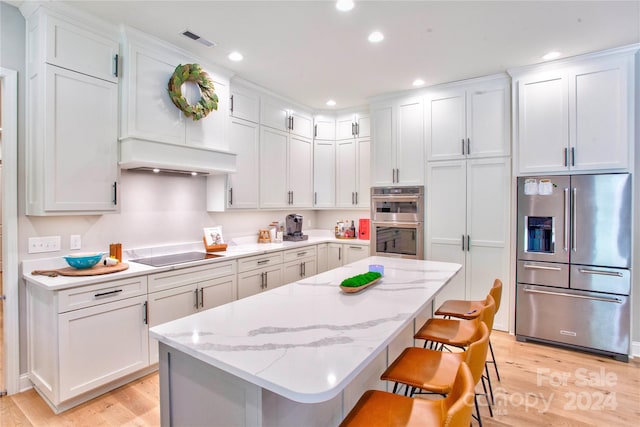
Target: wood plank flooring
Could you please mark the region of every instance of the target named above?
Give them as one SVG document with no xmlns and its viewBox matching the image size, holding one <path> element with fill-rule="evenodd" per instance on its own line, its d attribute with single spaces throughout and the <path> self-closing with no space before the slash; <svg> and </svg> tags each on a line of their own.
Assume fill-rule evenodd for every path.
<svg viewBox="0 0 640 427">
<path fill-rule="evenodd" d="M 492 340 L 498 361 L 502 382 L 495 381 L 495 374 L 491 370 L 496 401 L 494 408 L 494 418 L 490 418 L 486 406 L 481 408 L 484 426 L 489 426 L 637 426 L 640 420 L 640 361 L 635 360 L 628 363 L 618 362 L 608 358 L 538 344 L 517 342 L 513 336 L 499 332 L 492 332 Z M 0 426 L 158 426 L 160 421 L 158 399 L 159 392 L 158 375 L 152 374 L 56 416 L 33 390 L 0 399 Z"/>
</svg>

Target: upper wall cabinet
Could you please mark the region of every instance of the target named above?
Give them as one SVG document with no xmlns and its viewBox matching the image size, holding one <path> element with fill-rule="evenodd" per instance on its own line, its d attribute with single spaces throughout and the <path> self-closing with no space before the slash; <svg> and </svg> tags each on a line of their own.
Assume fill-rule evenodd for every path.
<svg viewBox="0 0 640 427">
<path fill-rule="evenodd" d="M 510 152 L 510 87 L 508 77 L 502 75 L 494 77 L 478 79 L 471 82 L 444 87 L 426 94 L 426 135 L 427 157 L 428 161 L 504 156 L 508 156 Z"/>
<path fill-rule="evenodd" d="M 26 105 L 27 117 L 26 140 L 26 215 L 48 215 L 97 214 L 117 211 L 118 150 L 117 141 L 118 111 L 118 51 L 117 32 L 112 28 L 84 17 L 69 17 L 41 7 L 27 17 L 27 54 Z"/>
<path fill-rule="evenodd" d="M 335 126 L 336 122 L 334 117 L 330 116 L 323 115 L 319 115 L 314 117 L 314 133 L 313 137 L 317 140 L 334 141 L 336 138 L 336 131 Z"/>
<path fill-rule="evenodd" d="M 261 100 L 261 117 L 260 124 L 266 126 L 298 136 L 306 138 L 313 138 L 313 119 L 310 113 L 294 108 L 289 104 L 282 100 L 273 97 L 263 96 Z"/>
<path fill-rule="evenodd" d="M 416 96 L 391 101 L 372 106 L 371 110 L 372 124 L 372 185 L 376 186 L 395 185 L 422 185 L 424 181 L 424 123 L 423 100 L 421 96 Z"/>
<path fill-rule="evenodd" d="M 229 150 L 226 135 L 229 113 L 229 78 L 186 52 L 132 29 L 127 29 L 124 47 L 124 62 L 126 70 L 123 77 L 121 135 L 121 141 L 125 146 L 134 141 L 149 141 L 182 145 L 211 150 Z M 177 65 L 197 63 L 209 74 L 218 98 L 218 108 L 202 119 L 196 120 L 186 116 L 172 102 L 168 94 L 167 85 Z M 195 104 L 200 98 L 199 88 L 194 84 L 184 84 L 183 94 L 190 104 Z"/>
<path fill-rule="evenodd" d="M 260 96 L 258 93 L 240 86 L 233 85 L 231 89 L 230 104 L 230 116 L 234 118 L 241 119 L 253 122 L 258 124 L 260 117 Z"/>
<path fill-rule="evenodd" d="M 634 97 L 634 56 L 638 46 L 633 49 L 624 49 L 594 58 L 586 57 L 578 60 L 564 61 L 514 72 L 514 85 L 517 89 L 517 130 L 515 134 L 518 175 L 575 171 L 623 171 L 628 169 L 634 131 L 633 127 Z"/>
<path fill-rule="evenodd" d="M 357 138 L 369 138 L 371 134 L 370 133 L 371 122 L 369 113 L 365 112 L 360 112 L 358 113 L 350 113 L 341 115 L 336 118 L 336 139 L 341 140 Z"/>
</svg>

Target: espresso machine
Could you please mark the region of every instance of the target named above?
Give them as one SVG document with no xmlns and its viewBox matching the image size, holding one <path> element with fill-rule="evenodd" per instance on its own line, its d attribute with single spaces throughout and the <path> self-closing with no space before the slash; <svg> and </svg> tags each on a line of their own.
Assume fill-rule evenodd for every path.
<svg viewBox="0 0 640 427">
<path fill-rule="evenodd" d="M 283 238 L 286 241 L 302 241 L 308 239 L 308 235 L 304 235 L 302 232 L 303 216 L 296 214 L 290 214 L 286 216 L 285 225 L 286 229 Z"/>
</svg>

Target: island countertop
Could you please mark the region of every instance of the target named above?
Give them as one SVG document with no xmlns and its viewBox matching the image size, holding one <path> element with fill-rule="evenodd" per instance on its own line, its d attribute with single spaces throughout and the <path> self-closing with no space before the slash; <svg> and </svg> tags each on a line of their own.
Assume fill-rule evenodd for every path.
<svg viewBox="0 0 640 427">
<path fill-rule="evenodd" d="M 461 268 L 460 264 L 382 257 L 370 257 L 363 260 L 265 292 L 151 328 L 150 335 L 161 342 L 195 358 L 254 384 L 297 402 L 308 403 L 323 402 L 336 396 L 419 314 L 426 308 L 433 298 Z M 338 288 L 343 279 L 366 272 L 370 264 L 384 265 L 384 279 L 359 293 L 345 294 Z"/>
</svg>

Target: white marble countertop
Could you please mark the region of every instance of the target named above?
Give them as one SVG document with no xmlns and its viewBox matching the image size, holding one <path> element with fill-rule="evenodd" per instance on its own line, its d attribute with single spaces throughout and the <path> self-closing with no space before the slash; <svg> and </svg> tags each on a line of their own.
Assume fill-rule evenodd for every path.
<svg viewBox="0 0 640 427">
<path fill-rule="evenodd" d="M 253 236 L 237 239 L 229 244 L 227 250 L 222 252 L 215 252 L 222 257 L 179 264 L 170 266 L 154 267 L 129 261 L 129 260 L 146 257 L 193 251 L 204 252 L 203 244 L 199 242 L 155 248 L 147 248 L 128 250 L 124 251 L 123 257 L 129 268 L 124 271 L 102 275 L 74 277 L 66 276 L 51 277 L 31 274 L 34 270 L 58 269 L 68 267 L 62 256 L 51 258 L 28 260 L 22 261 L 22 277 L 30 283 L 53 291 L 109 281 L 179 269 L 222 262 L 243 257 L 296 248 L 323 243 L 341 243 L 357 245 L 369 245 L 369 240 L 349 239 L 337 239 L 331 235 L 331 232 L 324 230 L 310 230 L 308 240 L 296 242 L 290 241 L 285 241 L 281 243 L 255 243 L 257 238 Z"/>
<path fill-rule="evenodd" d="M 363 260 L 284 286 L 151 328 L 150 335 L 165 344 L 234 375 L 297 402 L 312 403 L 325 401 L 337 395 L 419 314 L 461 267 L 457 264 L 383 257 L 370 257 Z M 368 271 L 368 264 L 383 264 L 385 269 L 384 279 L 359 293 L 345 294 L 338 287 L 343 279 Z"/>
</svg>

